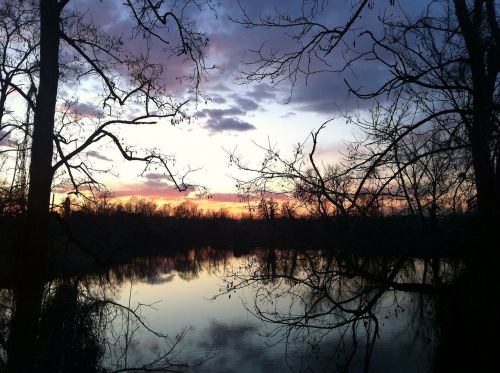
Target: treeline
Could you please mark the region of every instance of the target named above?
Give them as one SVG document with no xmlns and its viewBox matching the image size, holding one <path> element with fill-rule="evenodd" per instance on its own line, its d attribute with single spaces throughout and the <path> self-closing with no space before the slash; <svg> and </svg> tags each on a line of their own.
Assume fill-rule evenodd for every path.
<svg viewBox="0 0 500 373">
<path fill-rule="evenodd" d="M 395 215 L 366 217 L 361 215 L 345 217 L 340 215 L 328 218 L 312 215 L 300 215 L 288 217 L 277 210 L 275 216 L 262 217 L 256 215 L 237 218 L 233 215 L 209 211 L 205 214 L 194 202 L 184 202 L 173 208 L 173 213 L 167 215 L 163 206 L 153 209 L 155 204 L 148 200 L 133 199 L 132 203 L 126 202 L 122 211 L 119 203 L 105 213 L 84 209 L 72 212 L 61 219 L 69 227 L 72 237 L 76 237 L 79 243 L 73 246 L 80 252 L 80 242 L 98 255 L 116 260 L 139 255 L 157 255 L 177 248 L 207 246 L 243 250 L 258 247 L 299 248 L 328 248 L 332 250 L 347 250 L 361 254 L 374 255 L 398 255 L 433 256 L 459 255 L 472 246 L 480 245 L 482 230 L 476 225 L 474 217 L 466 215 L 445 217 L 438 221 L 438 230 L 418 223 L 414 216 Z M 54 237 L 59 240 L 55 247 L 63 248 L 67 243 L 67 233 L 54 223 Z"/>
<path fill-rule="evenodd" d="M 114 199 L 111 194 L 105 193 L 97 198 L 86 198 L 81 202 L 73 198 L 68 197 L 60 204 L 52 206 L 52 211 L 66 217 L 74 214 L 93 215 L 102 215 L 106 216 L 118 214 L 129 214 L 150 217 L 170 217 L 183 219 L 257 219 L 269 221 L 282 218 L 287 219 L 296 219 L 300 217 L 309 217 L 313 218 L 317 216 L 314 211 L 305 209 L 298 201 L 287 200 L 281 202 L 271 198 L 263 198 L 247 206 L 245 211 L 238 213 L 232 212 L 229 208 L 223 207 L 216 209 L 203 209 L 196 201 L 186 200 L 177 204 L 168 203 L 160 204 L 151 199 L 132 196 L 126 201 Z"/>
<path fill-rule="evenodd" d="M 104 193 L 98 197 L 80 200 L 68 197 L 61 203 L 52 205 L 52 247 L 58 249 L 64 247 L 68 241 L 79 247 L 87 247 L 91 251 L 108 256 L 117 248 L 123 249 L 119 255 L 136 255 L 149 254 L 169 248 L 193 245 L 212 245 L 216 247 L 247 248 L 264 246 L 293 247 L 300 248 L 325 247 L 354 250 L 361 253 L 429 255 L 439 255 L 461 250 L 480 241 L 483 229 L 475 224 L 474 215 L 464 214 L 443 215 L 434 221 L 433 225 L 421 224 L 419 217 L 407 214 L 403 210 L 386 213 L 381 210 L 368 216 L 359 214 L 346 216 L 338 213 L 330 206 L 323 204 L 322 209 L 328 209 L 328 214 L 322 214 L 318 204 L 290 200 L 280 201 L 270 198 L 264 198 L 252 204 L 245 213 L 238 215 L 225 208 L 217 210 L 205 210 L 196 202 L 188 200 L 175 205 L 169 203 L 159 204 L 151 199 L 135 197 L 122 201 L 112 197 L 111 193 Z M 21 229 L 22 213 L 13 213 L 17 208 L 2 211 L 0 222 L 10 221 L 9 228 L 13 231 Z"/>
</svg>

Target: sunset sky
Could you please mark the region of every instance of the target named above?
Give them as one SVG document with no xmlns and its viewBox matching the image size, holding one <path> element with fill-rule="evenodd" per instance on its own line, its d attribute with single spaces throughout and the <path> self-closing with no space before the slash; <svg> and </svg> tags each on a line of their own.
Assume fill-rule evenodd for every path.
<svg viewBox="0 0 500 373">
<path fill-rule="evenodd" d="M 332 163 L 339 159 L 345 141 L 353 138 L 357 130 L 347 125 L 339 112 L 365 111 L 370 103 L 356 101 L 348 93 L 344 78 L 356 87 L 371 87 L 381 82 L 385 74 L 382 68 L 371 61 L 359 60 L 354 70 L 322 73 L 310 76 L 307 81 L 300 75 L 294 87 L 287 80 L 275 86 L 268 81 L 246 84 L 237 79 L 241 71 L 248 71 L 252 66 L 245 64 L 256 57 L 249 51 L 257 48 L 265 41 L 265 47 L 286 49 L 297 45 L 280 30 L 247 29 L 229 20 L 243 16 L 237 1 L 223 1 L 213 9 L 191 10 L 190 16 L 209 39 L 209 46 L 206 52 L 206 67 L 217 66 L 208 71 L 200 87 L 203 94 L 210 98 L 207 102 L 201 95 L 197 100 L 186 94 L 186 88 L 173 78 L 186 69 L 184 61 L 171 59 L 163 63 L 171 80 L 171 93 L 180 100 L 190 97 L 189 112 L 192 116 L 191 121 L 173 126 L 165 120 L 155 125 L 120 129 L 120 135 L 136 148 L 154 148 L 176 157 L 175 169 L 181 173 L 188 169 L 199 169 L 190 175 L 189 182 L 205 186 L 213 197 L 208 200 L 202 196 L 199 202 L 207 208 L 231 207 L 238 200 L 234 177 L 248 177 L 229 165 L 228 151 L 236 151 L 252 164 L 259 164 L 264 153 L 257 145 L 276 144 L 283 155 L 292 152 L 292 146 L 303 141 L 324 122 L 333 118 L 321 135 L 316 155 L 319 163 Z M 150 171 L 139 177 L 143 165 L 123 161 L 111 144 L 102 144 L 86 152 L 96 167 L 106 171 L 99 175 L 99 180 L 106 184 L 115 197 L 126 198 L 133 196 L 152 198 L 161 203 L 169 201 L 177 202 L 186 198 L 197 198 L 193 194 L 179 193 L 174 190 L 163 173 Z M 114 1 L 97 2 L 89 0 L 69 3 L 80 10 L 88 9 L 94 22 L 110 32 L 126 35 L 132 23 L 128 10 Z M 241 6 L 252 16 L 272 14 L 277 8 L 297 16 L 302 1 L 241 1 Z M 61 94 L 74 95 L 79 100 L 75 106 L 79 112 L 89 116 L 96 115 L 98 110 L 93 104 L 93 92 L 98 88 L 91 82 L 83 82 L 76 92 L 69 90 Z M 331 1 L 320 18 L 327 24 L 345 23 L 352 10 L 351 1 Z M 363 30 L 367 25 L 377 31 L 377 17 L 383 13 L 398 12 L 398 6 L 390 6 L 388 1 L 379 8 L 365 10 L 361 19 L 356 22 L 356 30 Z M 340 50 L 328 58 L 331 71 L 344 67 L 344 56 Z M 345 42 L 363 48 L 363 39 L 357 31 L 345 38 Z M 166 56 L 152 46 L 151 53 L 153 60 L 162 61 Z M 140 46 L 136 40 L 127 45 L 132 51 Z"/>
</svg>

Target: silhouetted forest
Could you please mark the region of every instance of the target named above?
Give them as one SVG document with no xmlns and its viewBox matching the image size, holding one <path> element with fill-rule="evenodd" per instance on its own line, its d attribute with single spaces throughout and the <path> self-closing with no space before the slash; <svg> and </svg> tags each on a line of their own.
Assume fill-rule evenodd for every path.
<svg viewBox="0 0 500 373">
<path fill-rule="evenodd" d="M 114 202 L 109 199 L 100 199 L 82 206 L 71 205 L 69 198 L 50 214 L 50 262 L 69 261 L 119 261 L 138 255 L 157 254 L 165 248 L 207 245 L 236 248 L 252 248 L 256 246 L 273 247 L 277 246 L 302 248 L 325 247 L 334 250 L 350 250 L 368 255 L 410 255 L 423 257 L 464 256 L 471 246 L 485 247 L 493 237 L 490 233 L 496 221 L 490 221 L 491 226 L 472 215 L 449 215 L 435 220 L 432 226 L 424 224 L 416 216 L 391 214 L 367 217 L 362 215 L 345 217 L 341 215 L 329 217 L 299 214 L 293 209 L 290 200 L 281 205 L 272 199 L 263 199 L 257 204 L 252 215 L 235 218 L 225 209 L 205 212 L 194 202 L 189 201 L 173 206 L 169 204 L 158 206 L 152 200 L 132 198 L 127 202 Z M 0 217 L 4 239 L 4 252 L 14 252 L 22 240 L 24 215 L 9 213 Z"/>
</svg>

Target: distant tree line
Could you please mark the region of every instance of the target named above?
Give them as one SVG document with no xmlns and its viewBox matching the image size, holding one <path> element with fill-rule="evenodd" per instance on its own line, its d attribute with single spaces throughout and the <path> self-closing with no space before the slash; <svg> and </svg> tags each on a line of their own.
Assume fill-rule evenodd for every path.
<svg viewBox="0 0 500 373">
<path fill-rule="evenodd" d="M 61 203 L 53 207 L 53 211 L 64 217 L 68 217 L 73 214 L 106 216 L 118 214 L 130 214 L 148 217 L 170 217 L 182 219 L 256 219 L 268 221 L 279 219 L 294 219 L 302 217 L 316 217 L 315 211 L 308 211 L 303 209 L 298 201 L 291 200 L 279 201 L 272 198 L 263 198 L 250 206 L 249 211 L 238 214 L 225 207 L 217 209 L 203 209 L 196 201 L 186 200 L 177 204 L 169 203 L 161 204 L 152 199 L 134 196 L 125 201 L 113 198 L 111 193 L 106 192 L 95 198 L 85 198 L 81 200 L 69 196 Z M 8 209 L 0 210 L 0 214 L 10 213 Z"/>
</svg>

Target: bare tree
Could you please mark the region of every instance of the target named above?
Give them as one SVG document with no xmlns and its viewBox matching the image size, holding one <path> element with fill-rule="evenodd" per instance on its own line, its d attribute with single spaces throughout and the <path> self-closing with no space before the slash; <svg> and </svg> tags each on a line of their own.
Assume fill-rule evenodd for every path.
<svg viewBox="0 0 500 373">
<path fill-rule="evenodd" d="M 268 199 L 267 199 L 263 197 L 260 201 L 257 207 L 257 211 L 258 215 L 260 218 L 268 221 L 272 221 L 277 217 L 278 209 L 278 202 L 275 201 L 272 197 Z"/>
<path fill-rule="evenodd" d="M 102 3 L 86 4 L 92 8 L 82 9 L 82 2 L 66 0 L 27 0 L 15 2 L 8 0 L 0 4 L 1 22 L 1 91 L 2 136 L 13 128 L 24 131 L 25 113 L 15 119 L 14 98 L 20 98 L 31 111 L 29 122 L 31 140 L 29 163 L 26 224 L 22 242 L 18 251 L 19 266 L 31 274 L 31 278 L 21 275 L 25 271 L 20 269 L 15 301 L 16 315 L 11 324 L 19 332 L 9 341 L 14 345 L 26 347 L 25 353 L 31 356 L 35 354 L 35 339 L 30 331 L 38 328 L 42 292 L 38 289 L 47 267 L 49 214 L 50 197 L 55 175 L 60 175 L 64 171 L 74 191 L 79 192 L 82 187 L 96 184 L 95 168 L 81 156 L 98 142 L 108 141 L 125 160 L 145 162 L 145 167 L 160 167 L 181 191 L 189 187 L 182 179 L 177 179 L 172 168 L 171 158 L 155 150 L 140 153 L 125 144 L 115 128 L 120 125 L 149 125 L 166 118 L 175 124 L 185 117 L 185 101 L 178 102 L 172 98 L 165 61 L 171 58 L 183 58 L 185 67 L 192 66 L 181 74 L 169 78 L 190 79 L 192 93 L 197 94 L 204 67 L 203 51 L 208 42 L 204 35 L 196 31 L 193 21 L 188 18 L 188 7 L 211 6 L 211 1 L 188 0 L 171 4 L 164 1 L 127 0 L 124 4 L 117 4 L 128 16 L 128 28 L 125 32 L 115 31 L 93 21 Z M 90 105 L 95 113 L 88 119 L 81 117 L 72 97 L 85 83 L 95 84 L 98 96 L 92 98 Z M 9 365 L 20 372 L 33 372 L 33 359 L 26 359 L 20 354 L 9 355 Z M 154 60 L 153 52 L 161 53 L 164 58 Z M 143 48 L 133 52 L 133 43 L 138 43 Z"/>
<path fill-rule="evenodd" d="M 388 70 L 388 77 L 380 86 L 372 89 L 354 87 L 352 83 L 346 82 L 349 91 L 361 100 L 376 100 L 370 116 L 345 113 L 346 120 L 357 125 L 366 137 L 352 144 L 342 169 L 336 176 L 349 176 L 356 186 L 339 196 L 346 200 L 340 203 L 331 197 L 335 195 L 326 185 L 323 172 L 316 167 L 313 158 L 318 136 L 312 138 L 311 166 L 317 182 L 309 184 L 319 197 L 331 202 L 338 210 L 357 211 L 370 209 L 376 204 L 387 204 L 403 199 L 406 187 L 400 186 L 408 169 L 434 157 L 448 159 L 455 165 L 464 164 L 446 177 L 454 181 L 474 179 L 478 212 L 483 215 L 498 214 L 500 190 L 498 171 L 499 96 L 498 73 L 499 68 L 498 49 L 500 35 L 495 7 L 491 1 L 478 1 L 471 5 L 462 0 L 429 2 L 421 14 L 407 14 L 401 7 L 395 8 L 395 15 L 387 16 L 382 12 L 380 19 L 381 28 L 358 30 L 354 26 L 362 14 L 374 4 L 362 1 L 355 3 L 347 21 L 335 27 L 330 26 L 325 16 L 328 5 L 321 2 L 304 2 L 301 15 L 295 16 L 277 11 L 275 15 L 254 19 L 243 10 L 243 18 L 237 21 L 246 27 L 262 27 L 286 31 L 296 45 L 296 49 L 285 51 L 262 47 L 255 51 L 256 59 L 249 61 L 248 70 L 241 76 L 249 82 L 267 79 L 276 84 L 288 79 L 295 86 L 299 77 L 334 70 L 330 54 L 335 50 L 342 55 L 344 63 L 338 70 L 355 69 L 357 61 L 372 60 Z M 260 171 L 260 178 L 269 186 L 271 177 L 306 180 L 304 171 L 288 166 L 296 164 L 292 161 L 284 162 L 280 172 L 270 172 L 264 167 Z M 403 162 L 396 158 L 403 147 L 408 151 L 408 141 L 422 137 L 429 131 L 434 133 L 431 148 L 424 150 L 421 146 Z M 278 154 L 273 146 L 266 149 L 265 166 Z M 363 39 L 365 47 L 355 48 L 355 39 Z M 445 194 L 453 194 L 451 186 Z M 424 169 L 430 172 L 430 162 Z"/>
<path fill-rule="evenodd" d="M 430 3 L 422 15 L 410 16 L 401 11 L 400 17 L 381 18 L 386 33 L 379 37 L 369 31 L 364 33 L 372 42 L 372 49 L 365 55 L 386 66 L 390 73 L 390 78 L 376 90 L 366 91 L 349 86 L 350 90 L 362 99 L 389 97 L 396 104 L 390 112 L 399 113 L 402 107 L 412 118 L 406 116 L 398 126 L 388 127 L 386 131 L 387 146 L 379 151 L 372 164 L 374 169 L 383 158 L 409 135 L 420 134 L 431 130 L 439 134 L 431 139 L 434 145 L 426 154 L 436 155 L 453 152 L 453 158 L 457 159 L 469 154 L 474 173 L 478 210 L 483 215 L 497 214 L 499 210 L 498 193 L 499 188 L 496 173 L 498 150 L 498 69 L 498 38 L 499 32 L 495 10 L 491 2 L 485 1 L 476 2 L 469 8 L 464 1 Z M 422 159 L 422 153 L 413 155 L 415 160 Z M 471 45 L 470 38 L 475 40 L 475 47 Z M 481 75 L 481 83 L 477 82 Z"/>
<path fill-rule="evenodd" d="M 187 16 L 191 7 L 213 6 L 211 1 L 184 1 L 170 5 L 163 1 L 125 1 L 123 11 L 128 12 L 129 34 L 110 31 L 94 21 L 93 13 L 99 10 L 99 3 L 86 10 L 76 1 L 42 1 L 4 2 L 1 7 L 0 102 L 1 136 L 15 138 L 29 137 L 31 143 L 28 155 L 29 175 L 27 240 L 25 248 L 42 252 L 43 242 L 47 242 L 47 222 L 50 191 L 56 177 L 69 183 L 70 191 L 77 194 L 99 186 L 95 168 L 85 154 L 98 143 L 114 147 L 125 160 L 145 162 L 145 171 L 151 168 L 161 168 L 180 191 L 191 187 L 182 175 L 177 175 L 172 168 L 173 156 L 161 154 L 157 149 L 141 151 L 127 145 L 118 132 L 118 127 L 125 125 L 130 126 L 151 125 L 165 118 L 175 124 L 186 117 L 186 101 L 177 102 L 171 96 L 170 83 L 176 79 L 187 83 L 188 92 L 198 94 L 205 67 L 203 51 L 209 40 L 195 29 L 194 21 Z M 85 84 L 94 84 L 101 93 L 90 103 L 78 96 L 76 89 Z M 184 71 L 179 75 L 167 76 L 166 59 L 186 61 Z M 30 114 L 24 116 L 14 109 L 20 96 Z M 163 61 L 157 57 L 163 50 Z"/>
<path fill-rule="evenodd" d="M 30 124 L 32 120 L 32 107 L 29 103 L 36 93 L 35 76 L 38 71 L 38 57 L 36 53 L 39 33 L 36 27 L 33 27 L 36 22 L 36 10 L 33 4 L 17 6 L 14 2 L 7 2 L 1 6 L 0 11 L 0 136 L 1 154 L 6 155 L 11 159 L 11 165 L 4 175 L 10 179 L 10 186 L 7 198 L 9 211 L 14 212 L 25 211 L 26 207 L 28 173 L 31 131 Z M 23 104 L 19 114 L 15 114 L 16 98 L 19 95 L 29 102 Z"/>
<path fill-rule="evenodd" d="M 298 214 L 298 208 L 297 204 L 292 201 L 286 201 L 281 203 L 280 207 L 280 211 L 281 217 L 292 220 L 296 218 Z"/>
<path fill-rule="evenodd" d="M 292 86 L 296 84 L 298 79 L 305 78 L 317 73 L 333 69 L 327 57 L 346 45 L 347 40 L 357 29 L 357 24 L 364 12 L 373 7 L 370 0 L 362 0 L 351 2 L 351 10 L 336 26 L 321 21 L 323 14 L 328 8 L 327 2 L 323 0 L 304 0 L 299 14 L 291 14 L 285 10 L 275 9 L 275 13 L 262 16 L 257 19 L 248 13 L 240 3 L 242 17 L 232 20 L 246 28 L 262 28 L 274 30 L 286 30 L 287 34 L 295 44 L 293 50 L 283 50 L 279 48 L 267 47 L 266 42 L 262 43 L 259 48 L 252 50 L 254 57 L 247 63 L 251 69 L 242 73 L 241 78 L 250 81 L 270 80 L 274 85 L 286 81 L 290 82 Z M 389 0 L 390 5 L 395 1 Z"/>
</svg>

